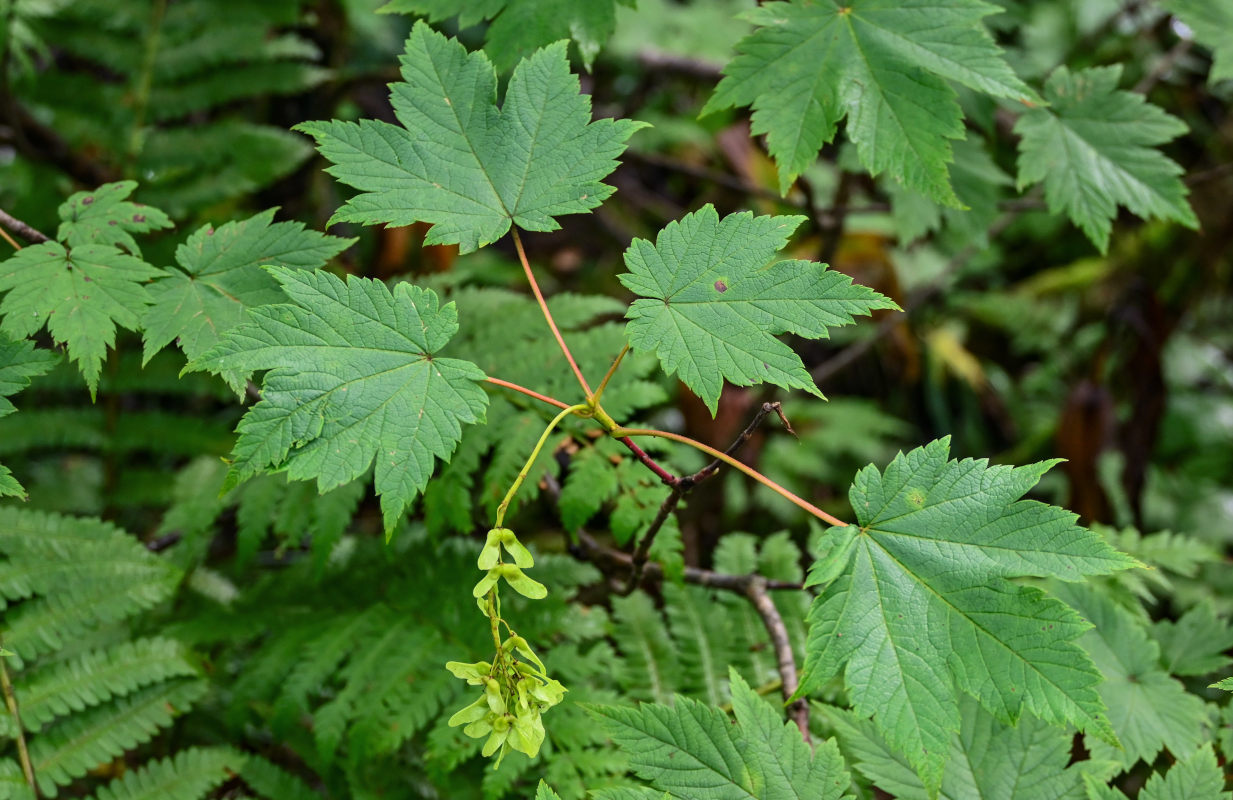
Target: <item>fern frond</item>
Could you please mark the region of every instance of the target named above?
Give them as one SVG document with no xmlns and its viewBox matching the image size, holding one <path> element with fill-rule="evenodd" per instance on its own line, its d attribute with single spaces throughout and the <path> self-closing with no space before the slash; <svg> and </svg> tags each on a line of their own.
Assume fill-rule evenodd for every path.
<svg viewBox="0 0 1233 800">
<path fill-rule="evenodd" d="M 229 748 L 190 748 L 162 760 L 150 762 L 103 787 L 94 796 L 93 800 L 198 800 L 236 773 L 245 763 L 247 757 Z"/>
<path fill-rule="evenodd" d="M 30 745 L 30 752 L 41 791 L 48 797 L 55 797 L 59 788 L 85 775 L 88 771 L 119 756 L 129 749 L 148 741 L 161 729 L 170 725 L 174 717 L 184 712 L 207 692 L 209 686 L 203 681 L 190 680 L 165 683 L 146 688 L 110 704 L 98 707 L 58 723 L 47 730 Z"/>
<path fill-rule="evenodd" d="M 254 755 L 248 755 L 241 769 L 241 776 L 246 783 L 263 798 L 267 800 L 320 800 L 320 795 L 310 789 L 302 780 L 265 759 Z"/>
<path fill-rule="evenodd" d="M 114 698 L 132 693 L 142 687 L 174 678 L 194 675 L 197 671 L 182 643 L 166 638 L 146 638 L 121 643 L 110 648 L 92 651 L 66 662 L 54 663 L 22 675 L 19 680 L 22 722 L 26 730 L 34 732 L 56 718 L 102 704 Z M 0 736 L 11 735 L 12 731 L 0 730 Z"/>
<path fill-rule="evenodd" d="M 682 688 L 712 705 L 719 706 L 728 700 L 729 694 L 727 675 L 728 666 L 732 661 L 730 650 L 731 634 L 727 627 L 727 617 L 714 613 L 715 599 L 711 591 L 697 586 L 678 584 L 665 584 L 663 588 L 670 631 L 677 643 L 683 662 L 690 665 Z"/>
<path fill-rule="evenodd" d="M 614 623 L 612 634 L 629 664 L 629 668 L 625 673 L 622 688 L 634 698 L 669 703 L 678 685 L 679 661 L 662 619 L 648 596 L 640 590 L 623 598 L 614 598 L 612 603 Z"/>
</svg>

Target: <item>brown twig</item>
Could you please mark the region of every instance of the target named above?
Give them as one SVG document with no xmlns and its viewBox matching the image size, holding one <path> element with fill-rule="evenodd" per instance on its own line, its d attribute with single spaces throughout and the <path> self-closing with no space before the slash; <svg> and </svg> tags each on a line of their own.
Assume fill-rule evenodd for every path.
<svg viewBox="0 0 1233 800">
<path fill-rule="evenodd" d="M 485 381 L 492 384 L 513 390 L 541 401 L 555 406 L 562 409 L 569 408 L 568 404 L 517 384 L 497 378 L 489 376 L 484 379 Z"/>
<path fill-rule="evenodd" d="M 770 638 L 776 657 L 784 701 L 788 704 L 798 687 L 798 675 L 790 639 L 781 615 L 768 593 L 767 579 L 754 575 L 747 585 L 745 593 L 761 618 Z M 805 742 L 810 743 L 808 703 L 803 698 L 799 698 L 789 704 L 789 716 L 795 721 Z"/>
<path fill-rule="evenodd" d="M 39 790 L 25 736 L 15 692 L 9 677 L 5 656 L 0 656 L 0 689 L 3 693 L 5 705 L 14 723 L 16 731 L 15 738 L 21 768 L 27 784 L 36 800 L 40 797 Z M 3 649 L 3 641 L 0 637 L 0 649 Z"/>
<path fill-rule="evenodd" d="M 12 231 L 19 236 L 29 242 L 37 244 L 50 241 L 50 238 L 40 232 L 22 221 L 15 218 L 3 210 L 0 210 L 0 224 Z M 15 248 L 20 249 L 20 247 L 14 243 Z"/>
<path fill-rule="evenodd" d="M 718 457 L 692 475 L 680 477 L 672 487 L 640 541 L 632 557 L 631 576 L 625 594 L 631 593 L 640 585 L 650 550 L 659 531 L 684 497 L 698 484 L 717 473 L 723 462 Z M 763 403 L 763 405 L 743 431 L 724 452 L 731 457 L 747 441 L 764 418 L 771 412 L 777 413 L 791 431 L 779 402 Z"/>
</svg>

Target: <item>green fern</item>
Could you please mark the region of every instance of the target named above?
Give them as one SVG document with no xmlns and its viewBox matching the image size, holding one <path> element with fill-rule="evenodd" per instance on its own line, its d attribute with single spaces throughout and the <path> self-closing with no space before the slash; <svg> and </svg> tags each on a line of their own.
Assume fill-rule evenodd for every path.
<svg viewBox="0 0 1233 800">
<path fill-rule="evenodd" d="M 149 763 L 102 788 L 93 796 L 93 800 L 198 800 L 239 771 L 246 762 L 247 757 L 227 748 L 190 748 L 167 758 Z"/>
</svg>

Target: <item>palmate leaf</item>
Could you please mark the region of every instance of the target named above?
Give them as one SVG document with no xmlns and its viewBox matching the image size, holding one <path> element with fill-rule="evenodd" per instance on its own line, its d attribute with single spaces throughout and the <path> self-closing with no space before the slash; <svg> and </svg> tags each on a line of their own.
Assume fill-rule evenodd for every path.
<svg viewBox="0 0 1233 800">
<path fill-rule="evenodd" d="M 1045 95 L 1050 107 L 1029 109 L 1016 123 L 1015 132 L 1021 136 L 1018 181 L 1019 188 L 1043 181 L 1046 201 L 1051 211 L 1064 211 L 1103 253 L 1107 248 L 1112 222 L 1120 203 L 1139 216 L 1173 220 L 1195 229 L 1199 223 L 1186 199 L 1187 189 L 1180 179 L 1181 167 L 1153 147 L 1169 141 L 1186 132 L 1186 125 L 1135 93 L 1117 90 L 1122 68 L 1118 65 L 1070 72 L 1066 67 L 1059 67 L 1046 82 Z"/>
<path fill-rule="evenodd" d="M 220 342 L 185 368 L 190 371 L 270 370 L 263 379 L 262 398 L 241 420 L 228 487 L 269 467 L 285 468 L 292 479 L 316 479 L 320 491 L 325 492 L 362 475 L 375 460 L 375 480 L 388 532 L 412 500 L 424 488 L 438 459 L 447 460 L 461 438 L 462 426 L 483 420 L 488 397 L 478 384 L 485 374 L 467 360 L 434 357 L 459 327 L 453 304 L 441 305 L 435 292 L 400 283 L 392 292 L 381 282 L 353 278 L 345 283 L 331 274 L 278 267 L 269 269 L 292 302 L 252 309 L 248 322 L 227 332 Z"/>
<path fill-rule="evenodd" d="M 511 76 L 502 109 L 496 106 L 497 75 L 484 53 L 468 53 L 462 45 L 441 35 L 420 20 L 412 30 L 401 62 L 404 82 L 392 84 L 391 100 L 401 127 L 376 120 L 309 122 L 296 127 L 316 138 L 320 152 L 335 165 L 326 171 L 361 191 L 334 214 L 330 222 L 406 225 L 419 221 L 433 224 L 424 240 L 428 244 L 458 244 L 464 254 L 497 240 L 514 224 L 531 231 L 557 230 L 556 216 L 588 212 L 615 191 L 601 182 L 615 167 L 628 137 L 642 125 L 628 120 L 590 120 L 590 102 L 569 70 L 564 42 L 542 49 L 520 63 Z"/>
<path fill-rule="evenodd" d="M 440 22 L 455 16 L 461 28 L 470 27 L 484 20 L 492 20 L 486 31 L 485 48 L 500 71 L 506 71 L 535 49 L 563 39 L 573 39 L 588 69 L 604 43 L 611 37 L 615 28 L 617 2 L 632 6 L 631 0 L 510 0 L 391 0 L 378 11 L 386 13 L 399 12 L 423 15 L 433 22 Z"/>
<path fill-rule="evenodd" d="M 1207 80 L 1212 83 L 1233 78 L 1233 37 L 1229 36 L 1233 28 L 1233 5 L 1223 0 L 1166 0 L 1162 4 L 1165 9 L 1172 13 L 1192 31 L 1195 39 L 1212 52 L 1212 66 Z"/>
<path fill-rule="evenodd" d="M 814 566 L 810 582 L 832 581 L 812 604 L 806 661 L 798 695 L 813 691 L 846 664 L 845 680 L 856 715 L 870 717 L 890 746 L 906 755 L 931 792 L 940 786 L 951 739 L 960 726 L 958 691 L 972 695 L 1001 721 L 1012 724 L 1025 710 L 1049 723 L 1071 724 L 1107 740 L 1116 741 L 1097 688 L 1102 676 L 1075 641 L 1089 627 L 1073 610 L 1038 589 L 1011 583 L 1009 577 L 1050 576 L 1069 581 L 1132 567 L 1136 561 L 1115 551 L 1101 538 L 1076 526 L 1073 513 L 1021 498 L 1054 462 L 1015 468 L 988 465 L 984 460 L 948 461 L 948 438 L 896 457 L 883 473 L 871 466 L 859 472 L 849 496 L 860 525 L 829 529 L 832 548 Z"/>
<path fill-rule="evenodd" d="M 1225 777 L 1210 743 L 1206 743 L 1193 751 L 1182 755 L 1166 773 L 1152 773 L 1138 795 L 1138 800 L 1228 800 L 1233 794 L 1224 791 Z M 1086 796 L 1088 800 L 1125 800 L 1126 794 L 1089 775 L 1086 779 Z"/>
<path fill-rule="evenodd" d="M 1069 731 L 1024 715 L 1015 726 L 1001 724 L 969 697 L 960 703 L 961 731 L 952 738 L 949 764 L 936 800 L 967 800 L 972 797 L 993 800 L 1080 800 L 1083 796 L 1083 771 L 1106 765 L 1102 762 L 1083 761 L 1068 769 L 1073 736 Z M 850 712 L 837 708 L 816 706 L 834 728 L 844 757 L 878 788 L 900 800 L 930 800 L 930 795 L 905 756 L 888 747 L 871 720 L 859 719 Z"/>
<path fill-rule="evenodd" d="M 58 356 L 47 350 L 35 348 L 32 342 L 11 340 L 0 334 L 0 417 L 8 416 L 17 409 L 7 398 L 25 388 L 29 383 L 30 379 L 47 373 L 58 361 Z M 0 464 L 0 497 L 7 496 L 25 497 L 25 492 L 6 467 Z"/>
<path fill-rule="evenodd" d="M 97 388 L 102 361 L 115 338 L 116 325 L 136 331 L 149 298 L 145 282 L 166 274 L 141 259 L 124 253 L 112 245 L 90 244 L 68 248 L 56 241 L 25 247 L 0 265 L 0 293 L 7 292 L 0 304 L 0 331 L 16 338 L 30 337 L 45 326 L 55 341 L 66 345 L 70 359 L 78 364 L 93 397 Z"/>
<path fill-rule="evenodd" d="M 797 176 L 813 162 L 822 144 L 832 141 L 839 121 L 847 115 L 847 135 L 856 145 L 862 163 L 875 175 L 885 170 L 902 183 L 946 205 L 960 207 L 947 175 L 947 163 L 952 160 L 950 140 L 963 138 L 962 113 L 949 80 L 995 97 L 1032 100 L 1035 94 L 1015 76 L 980 20 L 999 9 L 980 0 L 957 0 L 941 5 L 931 0 L 863 0 L 812 2 L 767 2 L 746 15 L 758 28 L 737 45 L 738 55 L 724 69 L 725 75 L 703 113 L 733 106 L 752 106 L 753 134 L 767 134 L 768 150 L 778 165 L 781 192 L 785 193 Z"/>
<path fill-rule="evenodd" d="M 724 379 L 743 386 L 766 382 L 790 389 L 797 388 L 822 396 L 796 353 L 774 335 L 789 332 L 808 338 L 827 338 L 829 328 L 851 324 L 854 314 L 867 314 L 875 308 L 898 309 L 892 301 L 819 263 L 795 260 L 769 264 L 804 217 L 755 217 L 747 211 L 722 218 L 710 204 L 663 228 L 654 243 L 636 238 L 624 256 L 629 272 L 619 276 L 624 285 L 639 296 L 627 313 L 629 341 L 635 350 L 656 352 L 668 374 L 678 374 L 715 414 Z"/>
<path fill-rule="evenodd" d="M 137 181 L 123 181 L 101 185 L 97 190 L 76 192 L 58 208 L 58 213 L 62 220 L 56 238 L 71 248 L 87 244 L 114 245 L 137 257 L 141 257 L 141 251 L 132 234 L 173 227 L 169 217 L 159 209 L 130 201 L 128 197 L 138 186 Z"/>
<path fill-rule="evenodd" d="M 590 709 L 601 719 L 638 774 L 671 797 L 686 800 L 762 800 L 766 798 L 837 800 L 844 798 L 851 779 L 834 740 L 828 740 L 811 751 L 794 724 L 784 722 L 780 713 L 753 691 L 735 671 L 730 672 L 735 726 L 720 709 L 683 697 L 677 697 L 673 706 L 647 703 L 638 707 L 606 706 Z"/>
<path fill-rule="evenodd" d="M 269 265 L 315 270 L 355 241 L 306 230 L 301 222 L 272 222 L 276 209 L 270 209 L 246 220 L 228 223 L 215 230 L 210 224 L 196 231 L 175 253 L 181 269 L 171 270 L 148 288 L 152 303 L 143 316 L 144 340 L 143 364 L 174 339 L 191 361 L 216 344 L 222 333 L 243 322 L 246 308 L 283 301 L 285 297 L 276 280 L 260 266 Z M 241 393 L 248 373 L 239 370 L 222 375 L 233 389 Z"/>
<path fill-rule="evenodd" d="M 1118 762 L 1127 769 L 1140 760 L 1151 764 L 1164 747 L 1177 757 L 1192 751 L 1210 736 L 1207 706 L 1199 696 L 1188 692 L 1183 684 L 1171 677 L 1161 668 L 1159 647 L 1149 639 L 1146 627 L 1129 612 L 1091 586 L 1071 584 L 1058 587 L 1057 594 L 1094 626 L 1080 641 L 1105 679 L 1097 688 L 1108 709 L 1108 716 L 1122 747 L 1115 748 L 1104 742 L 1090 740 L 1089 747 L 1095 757 Z"/>
</svg>

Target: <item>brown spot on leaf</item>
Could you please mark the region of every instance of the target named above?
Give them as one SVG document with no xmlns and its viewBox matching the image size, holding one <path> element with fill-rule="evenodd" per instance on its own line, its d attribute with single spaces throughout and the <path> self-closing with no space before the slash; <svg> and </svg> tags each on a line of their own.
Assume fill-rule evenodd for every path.
<svg viewBox="0 0 1233 800">
<path fill-rule="evenodd" d="M 86 196 L 82 201 L 82 205 L 89 205 L 94 202 L 94 198 L 91 196 Z"/>
<path fill-rule="evenodd" d="M 714 287 L 718 292 L 722 293 L 728 291 L 728 285 L 721 279 L 714 282 Z"/>
<path fill-rule="evenodd" d="M 146 221 L 146 216 L 143 214 L 133 214 L 133 222 L 141 223 Z"/>
</svg>

